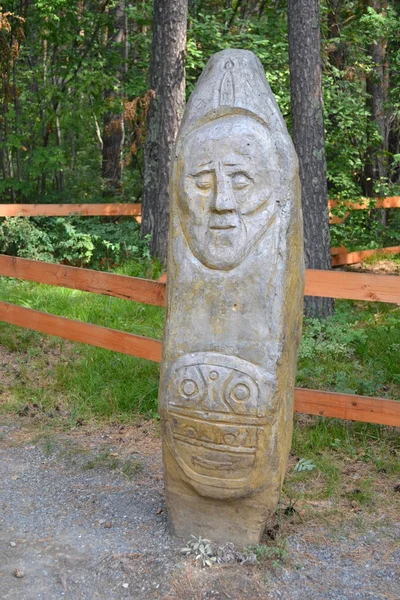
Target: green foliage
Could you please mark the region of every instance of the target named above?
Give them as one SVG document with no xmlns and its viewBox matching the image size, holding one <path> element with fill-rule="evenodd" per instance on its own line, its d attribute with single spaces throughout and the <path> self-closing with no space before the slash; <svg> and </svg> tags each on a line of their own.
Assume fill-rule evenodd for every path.
<svg viewBox="0 0 400 600">
<path fill-rule="evenodd" d="M 211 546 L 211 541 L 200 536 L 197 538 L 196 536 L 192 535 L 190 540 L 187 543 L 186 547 L 183 547 L 180 552 L 186 556 L 193 554 L 196 560 L 200 561 L 202 567 L 210 567 L 217 561 L 217 557 L 213 553 Z"/>
<path fill-rule="evenodd" d="M 312 472 L 299 472 L 294 469 L 288 472 L 284 488 L 285 492 L 291 499 L 292 505 L 300 499 L 331 498 L 340 495 L 363 504 L 369 504 L 374 494 L 370 481 L 363 479 L 362 474 L 366 462 L 369 466 L 369 472 L 378 476 L 381 484 L 382 473 L 393 475 L 400 472 L 400 464 L 398 458 L 399 448 L 399 439 L 394 429 L 378 425 L 317 417 L 306 417 L 296 414 L 292 446 L 293 456 L 308 455 L 318 468 Z M 342 488 L 346 466 L 352 463 L 354 466 L 352 472 L 359 475 L 354 482 L 354 486 L 350 491 Z"/>
<path fill-rule="evenodd" d="M 315 469 L 316 465 L 309 459 L 301 458 L 297 464 L 296 464 L 294 469 L 296 472 L 311 471 Z"/>
<path fill-rule="evenodd" d="M 122 475 L 128 479 L 132 479 L 137 474 L 143 470 L 143 463 L 137 460 L 128 459 L 124 459 L 114 453 L 112 453 L 108 450 L 105 450 L 96 455 L 95 455 L 83 464 L 83 470 L 89 470 L 106 469 L 108 470 L 119 471 Z"/>
<path fill-rule="evenodd" d="M 189 17 L 188 39 L 187 46 L 187 94 L 190 94 L 208 59 L 214 53 L 227 48 L 237 48 L 250 50 L 256 53 L 266 70 L 268 80 L 284 115 L 288 116 L 289 110 L 289 86 L 288 47 L 285 14 L 285 7 L 272 6 L 265 8 L 262 19 L 250 18 L 242 18 L 237 15 L 232 19 L 233 13 L 232 9 L 227 9 L 216 12 L 210 12 L 202 11 Z"/>
<path fill-rule="evenodd" d="M 23 217 L 17 217 L 15 218 L 7 218 L 0 222 L 0 252 L 4 254 L 39 260 L 52 261 L 54 248 L 51 240 L 47 233 L 38 228 L 31 220 Z"/>
<path fill-rule="evenodd" d="M 64 218 L 37 217 L 33 218 L 18 217 L 6 218 L 0 224 L 0 253 L 38 260 L 63 263 L 78 266 L 88 266 L 96 268 L 112 268 L 132 259 L 142 259 L 150 263 L 148 241 L 140 238 L 140 232 L 138 224 L 130 219 L 123 219 L 119 221 L 96 218 L 81 218 L 72 216 Z"/>
<path fill-rule="evenodd" d="M 366 338 L 366 334 L 362 329 L 358 329 L 356 323 L 350 323 L 340 315 L 332 318 L 324 320 L 315 318 L 305 319 L 305 325 L 300 347 L 299 354 L 300 359 L 314 359 L 320 354 L 330 355 L 332 358 L 337 357 L 349 358 L 354 355 L 356 344 L 365 342 Z"/>
<path fill-rule="evenodd" d="M 261 544 L 253 546 L 249 546 L 247 549 L 255 554 L 258 562 L 260 563 L 264 563 L 268 561 L 272 561 L 272 567 L 279 567 L 284 560 L 287 556 L 287 551 L 286 544 L 283 539 L 279 545 L 271 545 Z"/>
<path fill-rule="evenodd" d="M 332 211 L 339 216 L 343 216 L 346 212 L 350 212 L 342 224 L 331 225 L 331 246 L 338 246 L 343 245 L 349 250 L 382 248 L 399 245 L 400 239 L 400 212 L 397 208 L 388 212 L 386 226 L 382 222 L 382 215 L 381 211 L 377 210 L 370 212 L 366 210 L 352 210 L 348 208 L 339 208 Z M 371 199 L 371 208 L 375 202 Z M 398 190 L 391 190 L 394 193 Z"/>
<path fill-rule="evenodd" d="M 336 314 L 326 320 L 312 319 L 305 319 L 297 369 L 297 386 L 374 396 L 383 396 L 400 399 L 400 376 L 397 349 L 400 321 L 400 311 L 396 306 L 379 303 L 354 303 L 347 301 L 336 301 Z"/>
</svg>

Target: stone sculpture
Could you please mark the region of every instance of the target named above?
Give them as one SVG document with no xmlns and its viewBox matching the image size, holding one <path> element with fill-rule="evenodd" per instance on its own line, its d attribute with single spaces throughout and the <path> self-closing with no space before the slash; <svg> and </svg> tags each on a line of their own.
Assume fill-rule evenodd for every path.
<svg viewBox="0 0 400 600">
<path fill-rule="evenodd" d="M 159 401 L 162 430 L 165 483 L 169 519 L 176 534 L 186 538 L 193 534 L 219 541 L 232 541 L 241 545 L 259 543 L 267 517 L 276 509 L 285 472 L 292 433 L 294 384 L 297 354 L 301 331 L 304 279 L 302 224 L 297 156 L 282 117 L 266 79 L 260 62 L 252 52 L 240 50 L 226 50 L 213 56 L 208 63 L 187 105 L 175 148 L 170 185 L 170 225 L 166 316 Z"/>
</svg>

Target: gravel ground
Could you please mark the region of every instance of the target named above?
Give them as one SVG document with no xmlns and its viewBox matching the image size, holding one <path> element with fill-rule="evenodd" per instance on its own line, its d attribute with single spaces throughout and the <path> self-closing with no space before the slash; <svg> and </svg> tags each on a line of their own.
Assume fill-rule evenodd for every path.
<svg viewBox="0 0 400 600">
<path fill-rule="evenodd" d="M 287 538 L 287 555 L 282 563 L 262 562 L 255 565 L 228 563 L 204 569 L 190 557 L 184 557 L 178 552 L 184 543 L 169 535 L 164 504 L 160 444 L 154 430 L 145 425 L 134 428 L 110 428 L 102 432 L 81 431 L 36 439 L 18 424 L 0 426 L 0 600 L 108 600 L 121 599 L 206 600 L 210 599 L 233 600 L 283 599 L 288 600 L 400 600 L 400 522 L 395 523 L 382 516 L 377 524 L 369 520 L 360 527 L 360 515 L 354 514 L 353 521 L 340 528 L 310 522 L 298 524 Z M 129 477 L 124 472 L 129 465 Z"/>
</svg>

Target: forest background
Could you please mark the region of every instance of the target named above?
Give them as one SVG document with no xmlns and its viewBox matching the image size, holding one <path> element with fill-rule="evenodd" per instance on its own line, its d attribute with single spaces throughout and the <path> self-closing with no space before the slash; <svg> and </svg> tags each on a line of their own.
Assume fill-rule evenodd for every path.
<svg viewBox="0 0 400 600">
<path fill-rule="evenodd" d="M 65 202 L 140 202 L 143 192 L 144 150 L 148 109 L 154 95 L 148 84 L 152 36 L 153 3 L 149 0 L 20 0 L 3 2 L 0 11 L 0 197 L 2 203 Z M 383 0 L 326 0 L 320 3 L 322 42 L 321 46 L 328 186 L 329 197 L 356 201 L 361 197 L 400 195 L 400 69 L 399 4 Z M 193 0 L 189 2 L 186 62 L 186 95 L 190 94 L 209 56 L 225 48 L 245 48 L 256 53 L 265 68 L 268 80 L 291 131 L 287 12 L 286 0 Z M 148 255 L 147 241 L 140 238 L 139 227 L 132 219 L 72 218 L 7 219 L 0 222 L 0 252 L 38 259 L 63 261 L 74 265 L 107 268 L 131 257 Z M 391 246 L 397 241 L 400 222 L 399 211 L 393 210 L 384 216 L 357 210 L 343 224 L 331 227 L 331 245 L 345 244 L 349 249 Z"/>
</svg>

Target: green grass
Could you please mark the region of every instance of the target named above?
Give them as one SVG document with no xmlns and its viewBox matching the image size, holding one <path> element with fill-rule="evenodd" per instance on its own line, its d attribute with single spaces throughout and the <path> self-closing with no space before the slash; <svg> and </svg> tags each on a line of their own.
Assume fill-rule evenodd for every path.
<svg viewBox="0 0 400 600">
<path fill-rule="evenodd" d="M 111 420 L 125 421 L 136 415 L 156 416 L 159 369 L 157 364 L 121 354 L 63 340 L 0 322 L 0 344 L 14 354 L 10 385 L 0 388 L 5 393 L 0 408 L 4 412 L 18 412 L 33 404 L 35 412 L 55 417 L 67 413 L 72 424 L 78 419 L 103 418 Z M 305 320 L 298 364 L 297 385 L 303 387 L 400 399 L 400 310 L 396 306 L 377 303 L 336 301 L 336 315 L 326 321 Z M 0 277 L 0 300 L 75 319 L 159 339 L 162 337 L 164 312 L 161 308 L 94 294 Z M 159 277 L 160 265 L 146 266 L 146 273 L 140 263 L 128 263 L 122 270 L 128 275 Z"/>
<path fill-rule="evenodd" d="M 336 301 L 336 311 L 334 316 L 325 321 L 310 319 L 304 321 L 302 342 L 300 349 L 297 374 L 297 386 L 342 392 L 400 399 L 400 367 L 399 362 L 400 340 L 400 309 L 391 304 L 344 301 Z"/>
<path fill-rule="evenodd" d="M 12 374 L 14 380 L 7 398 L 0 406 L 3 411 L 18 411 L 27 403 L 39 405 L 40 410 L 45 413 L 54 411 L 61 402 L 68 411 L 73 422 L 78 418 L 102 417 L 113 419 L 126 420 L 134 414 L 156 415 L 159 369 L 155 363 L 82 344 L 72 343 L 0 322 L 0 344 L 16 354 L 17 372 Z M 74 319 L 158 339 L 162 338 L 164 312 L 161 308 L 105 296 L 6 278 L 0 278 L 0 300 Z M 139 276 L 150 275 L 134 265 L 125 265 L 124 272 Z M 50 364 L 46 364 L 46 355 L 52 357 Z M 153 274 L 159 276 L 158 267 Z"/>
<path fill-rule="evenodd" d="M 311 471 L 296 472 L 294 468 L 290 470 L 285 482 L 285 493 L 289 498 L 300 499 L 328 499 L 340 495 L 367 505 L 373 494 L 373 486 L 368 484 L 368 476 L 394 478 L 400 476 L 400 439 L 396 429 L 368 423 L 343 421 L 338 419 L 328 419 L 320 417 L 307 417 L 296 415 L 292 446 L 292 454 L 296 463 L 301 457 L 312 461 L 317 467 Z M 353 489 L 348 491 L 341 489 L 346 475 L 346 466 L 352 465 L 352 474 L 355 478 Z"/>
<path fill-rule="evenodd" d="M 116 470 L 122 473 L 126 478 L 131 479 L 143 470 L 143 465 L 139 460 L 123 459 L 106 450 L 99 453 L 82 465 L 83 470 L 94 470 L 99 469 Z"/>
<path fill-rule="evenodd" d="M 387 260 L 397 267 L 400 267 L 400 254 L 392 254 L 384 252 L 372 255 L 364 260 L 364 262 L 369 265 L 373 265 L 383 260 Z M 399 245 L 399 239 L 397 239 L 395 245 Z"/>
<path fill-rule="evenodd" d="M 286 539 L 278 539 L 279 545 L 271 545 L 259 544 L 255 546 L 248 546 L 247 550 L 254 553 L 259 563 L 272 562 L 271 566 L 275 567 L 279 567 L 283 561 L 284 561 L 288 554 L 286 547 Z"/>
</svg>

